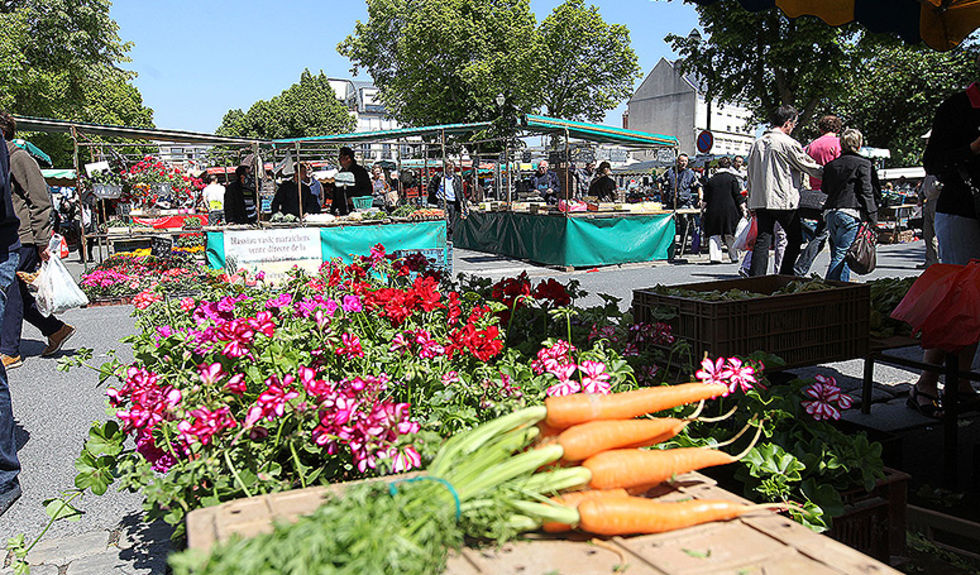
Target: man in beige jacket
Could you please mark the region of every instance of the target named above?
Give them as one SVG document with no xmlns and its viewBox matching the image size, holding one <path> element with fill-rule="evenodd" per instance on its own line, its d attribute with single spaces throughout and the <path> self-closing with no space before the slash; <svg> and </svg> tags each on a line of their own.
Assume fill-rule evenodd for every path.
<svg viewBox="0 0 980 575">
<path fill-rule="evenodd" d="M 798 113 L 792 106 L 784 105 L 776 110 L 771 121 L 771 128 L 755 141 L 748 155 L 747 168 L 748 208 L 757 217 L 757 238 L 754 244 L 750 276 L 764 276 L 768 270 L 768 253 L 772 238 L 775 224 L 779 223 L 787 235 L 788 244 L 778 273 L 791 275 L 802 245 L 802 232 L 797 210 L 800 198 L 799 190 L 803 173 L 819 179 L 822 175 L 822 167 L 811 158 L 791 135 L 798 119 Z"/>
</svg>

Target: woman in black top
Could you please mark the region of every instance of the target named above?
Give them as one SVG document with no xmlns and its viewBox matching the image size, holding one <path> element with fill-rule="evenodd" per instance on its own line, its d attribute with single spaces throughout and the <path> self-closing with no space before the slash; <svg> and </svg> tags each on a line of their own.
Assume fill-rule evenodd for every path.
<svg viewBox="0 0 980 575">
<path fill-rule="evenodd" d="M 870 222 L 873 227 L 877 222 L 877 211 L 872 182 L 873 167 L 869 159 L 857 155 L 863 144 L 863 135 L 856 129 L 847 129 L 841 137 L 842 155 L 824 166 L 822 191 L 828 195 L 824 205 L 824 215 L 830 240 L 831 260 L 826 279 L 848 282 L 850 272 L 845 262 L 845 257 L 857 234 L 861 221 Z"/>
<path fill-rule="evenodd" d="M 597 176 L 590 185 L 588 194 L 595 197 L 600 201 L 615 201 L 617 187 L 615 182 L 611 177 L 611 166 L 609 162 L 603 161 L 599 166 L 597 170 Z"/>
<path fill-rule="evenodd" d="M 741 187 L 739 178 L 731 169 L 731 159 L 723 156 L 719 161 L 720 170 L 708 180 L 704 188 L 704 208 L 703 227 L 705 235 L 712 241 L 718 242 L 723 241 L 727 248 L 732 262 L 737 261 L 737 253 L 734 247 L 734 235 L 743 211 L 742 207 L 746 200 L 741 193 Z"/>
</svg>

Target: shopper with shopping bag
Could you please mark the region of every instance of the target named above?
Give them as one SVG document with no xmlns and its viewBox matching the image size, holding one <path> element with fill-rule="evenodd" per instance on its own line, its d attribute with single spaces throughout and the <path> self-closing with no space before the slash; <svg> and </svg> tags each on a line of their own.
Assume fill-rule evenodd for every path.
<svg viewBox="0 0 980 575">
<path fill-rule="evenodd" d="M 36 271 L 40 262 L 47 260 L 52 256 L 47 245 L 52 237 L 51 201 L 48 187 L 37 163 L 27 152 L 15 146 L 12 141 L 15 135 L 16 123 L 10 115 L 0 112 L 0 125 L 10 157 L 11 198 L 14 211 L 19 219 L 20 259 L 17 271 L 30 274 Z M 35 299 L 23 281 L 16 281 L 7 290 L 7 302 L 4 312 L 2 329 L 0 333 L 0 358 L 5 369 L 12 369 L 23 365 L 20 349 L 23 320 L 33 325 L 47 338 L 47 345 L 41 354 L 43 358 L 54 355 L 75 332 L 74 328 L 51 315 L 44 314 L 39 310 Z M 56 249 L 60 250 L 60 236 Z"/>
<path fill-rule="evenodd" d="M 980 259 L 980 84 L 974 82 L 967 89 L 951 95 L 937 108 L 933 121 L 930 138 L 923 156 L 923 164 L 927 173 L 938 177 L 943 186 L 936 203 L 935 230 L 939 245 L 939 256 L 942 263 L 965 266 L 973 260 Z M 939 372 L 927 370 L 921 374 L 911 391 L 907 406 L 928 416 L 941 417 L 943 400 L 938 391 Z M 980 397 L 967 380 L 960 378 L 956 389 L 958 404 L 965 410 L 980 408 Z M 928 349 L 933 342 L 924 342 L 924 362 L 939 365 L 945 361 L 947 352 L 940 348 Z M 966 370 L 975 355 L 977 347 L 975 341 L 956 352 L 959 366 Z M 929 277 L 929 272 L 938 266 L 931 266 L 922 277 Z M 959 324 L 951 323 L 955 331 L 961 330 Z M 955 390 L 946 388 L 943 393 L 950 394 Z"/>
</svg>

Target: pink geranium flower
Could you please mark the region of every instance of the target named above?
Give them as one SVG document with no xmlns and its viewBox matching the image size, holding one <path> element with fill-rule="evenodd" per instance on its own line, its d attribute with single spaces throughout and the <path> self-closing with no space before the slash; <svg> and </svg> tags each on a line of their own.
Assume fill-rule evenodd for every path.
<svg viewBox="0 0 980 575">
<path fill-rule="evenodd" d="M 202 383 L 207 386 L 213 386 L 222 378 L 226 375 L 220 363 L 215 362 L 209 365 L 203 365 L 199 366 L 198 370 Z"/>
<path fill-rule="evenodd" d="M 743 393 L 748 391 L 758 384 L 758 380 L 755 376 L 755 369 L 751 366 L 747 364 L 743 364 L 738 358 L 733 357 L 728 359 L 727 365 L 729 373 L 729 393 L 733 393 L 736 389 L 741 388 Z"/>
<path fill-rule="evenodd" d="M 546 389 L 546 395 L 550 397 L 558 397 L 578 393 L 581 389 L 581 385 L 578 381 L 570 379 L 563 380 L 556 384 L 551 386 Z"/>
<path fill-rule="evenodd" d="M 589 360 L 584 360 L 578 366 L 582 379 L 582 388 L 584 392 L 596 394 L 608 394 L 612 388 L 609 382 L 610 376 L 606 371 L 606 365 L 601 362 Z"/>
<path fill-rule="evenodd" d="M 805 389 L 802 393 L 810 399 L 801 400 L 801 405 L 816 421 L 831 420 L 838 420 L 841 416 L 840 410 L 846 410 L 852 406 L 853 400 L 841 391 L 834 378 L 816 375 L 816 382 Z"/>
<path fill-rule="evenodd" d="M 702 368 L 695 373 L 696 377 L 706 384 L 723 384 L 728 386 L 731 372 L 724 358 L 719 358 L 713 363 L 709 358 L 705 358 L 701 363 Z M 730 390 L 723 395 L 729 395 Z"/>
</svg>

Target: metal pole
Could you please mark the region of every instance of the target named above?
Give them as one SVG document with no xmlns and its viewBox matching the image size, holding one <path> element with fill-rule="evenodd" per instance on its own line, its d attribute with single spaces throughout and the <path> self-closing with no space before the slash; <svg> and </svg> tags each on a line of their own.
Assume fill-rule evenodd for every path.
<svg viewBox="0 0 980 575">
<path fill-rule="evenodd" d="M 569 183 L 571 179 L 570 174 L 571 167 L 569 145 L 569 132 L 567 126 L 564 131 L 565 142 L 564 149 L 565 179 L 565 195 L 566 207 L 567 209 L 570 199 L 570 187 Z M 565 215 L 567 218 L 570 212 L 566 210 Z"/>
<path fill-rule="evenodd" d="M 303 225 L 303 204 L 302 185 L 303 185 L 300 166 L 301 166 L 300 155 L 301 151 L 300 142 L 295 142 L 296 158 L 296 163 L 294 167 L 294 181 L 296 182 L 298 199 L 299 213 L 300 224 Z"/>
<path fill-rule="evenodd" d="M 81 254 L 84 271 L 88 271 L 88 254 L 84 221 L 84 209 L 82 201 L 82 190 L 80 172 L 78 142 L 76 128 L 71 126 L 70 131 L 73 144 L 73 165 L 76 176 L 75 181 L 76 199 L 78 210 L 80 229 L 80 240 L 79 253 Z"/>
<path fill-rule="evenodd" d="M 253 143 L 251 147 L 252 151 L 253 172 L 255 175 L 254 182 L 255 188 L 254 193 L 254 197 L 256 213 L 256 225 L 261 221 L 261 197 L 260 188 L 265 177 L 264 166 L 258 152 L 258 143 Z"/>
<path fill-rule="evenodd" d="M 396 139 L 396 146 L 397 168 L 398 176 L 396 184 L 398 193 L 398 200 L 393 207 L 397 207 L 397 205 L 401 200 L 404 195 L 402 180 L 402 168 L 401 139 Z"/>
<path fill-rule="evenodd" d="M 511 187 L 512 189 L 510 158 L 510 144 L 509 140 L 505 144 L 505 155 L 504 159 L 506 172 L 506 195 L 508 206 L 512 203 Z"/>
<path fill-rule="evenodd" d="M 448 176 L 446 163 L 447 161 L 446 154 L 445 135 L 445 131 L 441 129 L 440 133 L 442 160 L 442 175 L 441 184 L 445 190 L 445 183 Z M 445 193 L 443 193 L 442 202 L 442 206 L 448 221 L 449 215 Z"/>
</svg>

